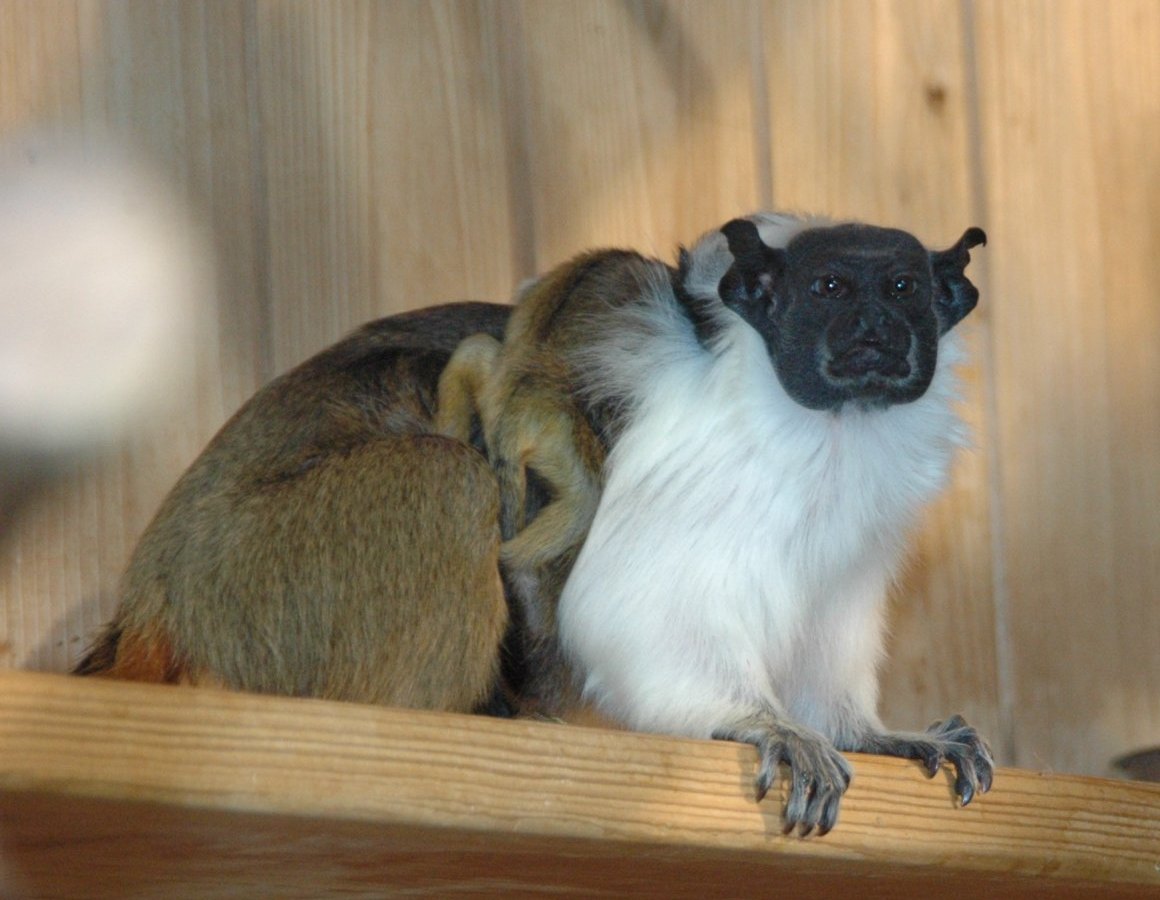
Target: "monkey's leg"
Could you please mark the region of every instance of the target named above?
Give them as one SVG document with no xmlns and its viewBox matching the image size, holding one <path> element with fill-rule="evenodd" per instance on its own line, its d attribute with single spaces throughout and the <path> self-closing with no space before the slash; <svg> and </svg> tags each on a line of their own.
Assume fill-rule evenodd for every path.
<svg viewBox="0 0 1160 900">
<path fill-rule="evenodd" d="M 441 374 L 438 387 L 438 406 L 435 419 L 435 429 L 440 433 L 471 444 L 474 420 L 483 417 L 484 395 L 491 383 L 502 344 L 487 334 L 477 334 L 464 339 L 458 346 Z"/>
<path fill-rule="evenodd" d="M 322 526 L 330 537 L 314 572 L 295 564 L 291 576 L 302 579 L 295 590 L 307 598 L 326 598 L 329 609 L 326 678 L 319 686 L 321 696 L 420 708 L 473 711 L 489 700 L 499 679 L 500 647 L 509 618 L 498 566 L 497 489 L 493 473 L 481 455 L 462 443 L 435 434 L 377 441 L 334 461 L 313 485 L 304 485 L 300 512 L 287 510 L 309 553 L 315 540 L 305 530 Z"/>
<path fill-rule="evenodd" d="M 822 735 L 807 728 L 795 725 L 771 712 L 757 712 L 731 725 L 717 728 L 711 733 L 714 739 L 731 740 L 754 745 L 760 755 L 756 787 L 757 801 L 762 800 L 772 785 L 782 763 L 790 769 L 787 803 L 784 812 L 785 834 L 797 829 L 803 837 L 815 831 L 819 836 L 828 833 L 837 822 L 840 802 L 852 778 L 851 766 L 832 743 Z"/>
<path fill-rule="evenodd" d="M 921 761 L 932 776 L 945 761 L 955 768 L 955 789 L 965 806 L 976 794 L 987 791 L 992 784 L 994 764 L 990 750 L 978 733 L 958 716 L 934 724 L 925 732 L 891 732 L 884 728 L 877 715 L 877 684 L 875 668 L 881 645 L 882 624 L 881 607 L 873 603 L 834 605 L 830 614 L 841 618 L 823 623 L 823 630 L 833 636 L 813 653 L 812 683 L 810 687 L 819 706 L 828 706 L 836 745 L 842 750 L 900 757 Z M 871 583 L 865 595 L 876 597 L 885 594 L 884 580 Z M 838 672 L 846 673 L 838 680 L 833 677 Z M 816 698 L 831 698 L 824 703 Z"/>
<path fill-rule="evenodd" d="M 928 774 L 933 777 L 945 762 L 955 769 L 955 792 L 961 799 L 962 806 L 967 806 L 978 793 L 986 793 L 992 786 L 994 774 L 994 763 L 991 751 L 985 740 L 958 714 L 946 720 L 937 722 L 921 733 L 891 732 L 871 729 L 862 737 L 851 742 L 844 748 L 852 751 L 905 758 L 920 761 Z"/>
<path fill-rule="evenodd" d="M 498 491 L 488 463 L 469 446 L 434 434 L 383 438 L 314 460 L 282 478 L 195 495 L 191 502 L 176 504 L 143 539 L 126 576 L 126 590 L 117 618 L 77 672 L 141 680 L 210 683 L 241 690 L 468 712 L 489 701 L 499 678 L 500 646 L 509 619 L 498 567 Z"/>
<path fill-rule="evenodd" d="M 520 692 L 523 709 L 551 716 L 569 715 L 579 701 L 571 669 L 559 647 L 556 612 L 560 594 L 595 513 L 599 494 L 598 473 L 603 460 L 603 447 L 564 395 L 552 389 L 520 387 L 509 396 L 488 438 L 501 495 L 501 562 L 514 607 L 524 671 Z M 539 482 L 529 504 L 529 471 L 534 472 Z M 540 487 L 547 496 L 544 506 L 534 509 L 541 500 Z"/>
<path fill-rule="evenodd" d="M 604 448 L 574 408 L 547 393 L 515 392 L 506 404 L 491 441 L 501 489 L 503 547 L 501 556 L 508 565 L 524 570 L 543 567 L 578 548 L 585 538 L 598 505 L 600 490 L 599 473 L 603 464 Z M 528 471 L 534 471 L 547 488 L 550 498 L 525 527 Z"/>
<path fill-rule="evenodd" d="M 161 627 L 156 625 L 136 628 L 124 626 L 119 615 L 103 631 L 85 655 L 71 671 L 76 675 L 94 675 L 117 679 L 161 683 L 183 683 L 195 681 L 195 676 L 175 656 L 171 643 Z"/>
</svg>

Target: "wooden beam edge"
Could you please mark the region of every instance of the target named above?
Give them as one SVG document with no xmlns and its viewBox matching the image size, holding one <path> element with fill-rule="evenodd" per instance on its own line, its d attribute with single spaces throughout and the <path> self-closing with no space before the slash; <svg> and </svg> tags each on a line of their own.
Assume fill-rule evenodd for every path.
<svg viewBox="0 0 1160 900">
<path fill-rule="evenodd" d="M 855 774 L 836 830 L 823 838 L 802 839 L 781 834 L 782 792 L 757 805 L 753 798 L 754 754 L 748 746 L 526 721 L 515 721 L 13 671 L 0 673 L 0 794 L 38 794 L 169 805 L 179 808 L 375 824 L 529 839 L 597 841 L 757 860 L 795 858 L 813 867 L 825 861 L 981 872 L 997 876 L 1038 876 L 1066 882 L 1099 882 L 1160 887 L 1160 786 L 1002 769 L 992 792 L 961 810 L 953 804 L 949 774 L 928 781 L 914 763 L 852 754 Z"/>
</svg>

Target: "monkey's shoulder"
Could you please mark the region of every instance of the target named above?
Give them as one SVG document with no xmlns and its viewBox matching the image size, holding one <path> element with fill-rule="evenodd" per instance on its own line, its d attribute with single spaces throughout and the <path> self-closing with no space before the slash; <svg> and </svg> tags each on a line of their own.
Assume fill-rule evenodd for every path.
<svg viewBox="0 0 1160 900">
<path fill-rule="evenodd" d="M 517 307 L 506 336 L 506 342 L 511 347 L 563 349 L 589 343 L 596 331 L 619 311 L 639 303 L 654 285 L 670 283 L 673 270 L 664 263 L 631 250 L 605 249 L 586 252 L 560 265 L 526 286 L 517 299 Z"/>
<path fill-rule="evenodd" d="M 424 309 L 372 321 L 264 385 L 227 420 L 180 481 L 175 492 L 203 496 L 257 485 L 281 483 L 313 469 L 328 457 L 379 439 L 422 435 L 432 432 L 439 377 L 455 346 L 467 335 L 480 332 L 501 335 L 512 309 L 498 304 L 460 303 Z"/>
</svg>

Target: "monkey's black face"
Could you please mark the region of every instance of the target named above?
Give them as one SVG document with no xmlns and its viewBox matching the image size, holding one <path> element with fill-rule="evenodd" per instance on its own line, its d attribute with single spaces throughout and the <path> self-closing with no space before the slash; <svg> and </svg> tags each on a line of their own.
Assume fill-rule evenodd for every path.
<svg viewBox="0 0 1160 900">
<path fill-rule="evenodd" d="M 932 255 L 910 233 L 860 224 L 810 229 L 796 236 L 783 250 L 762 245 L 755 226 L 747 220 L 735 220 L 723 228 L 736 261 L 719 286 L 722 298 L 764 337 L 778 379 L 796 402 L 811 409 L 836 410 L 849 403 L 870 409 L 915 401 L 927 390 L 936 368 L 939 338 L 973 307 L 978 294 L 961 273 L 968 259 L 967 248 L 983 241 L 982 232 L 972 228 L 954 249 Z"/>
<path fill-rule="evenodd" d="M 845 226 L 806 231 L 787 246 L 783 274 L 774 284 L 769 308 L 771 357 L 782 384 L 797 402 L 814 409 L 833 409 L 851 401 L 872 407 L 913 401 L 924 393 L 934 375 L 939 331 L 932 305 L 931 271 L 927 252 L 915 238 L 903 232 L 864 226 Z"/>
</svg>

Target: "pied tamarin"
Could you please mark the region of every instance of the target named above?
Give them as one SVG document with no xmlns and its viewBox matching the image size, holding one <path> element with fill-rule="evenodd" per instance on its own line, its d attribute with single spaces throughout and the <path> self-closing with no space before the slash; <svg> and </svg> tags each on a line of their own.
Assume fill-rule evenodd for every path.
<svg viewBox="0 0 1160 900">
<path fill-rule="evenodd" d="M 963 804 L 990 787 L 994 768 L 987 744 L 957 715 L 921 733 L 888 732 L 875 713 L 887 591 L 904 558 L 905 539 L 921 506 L 942 488 L 964 430 L 953 409 L 960 344 L 952 328 L 975 307 L 979 293 L 965 275 L 970 249 L 986 241 L 981 229 L 969 228 L 952 248 L 933 253 L 904 231 L 765 214 L 731 221 L 681 254 L 677 268 L 623 250 L 586 253 L 524 289 L 502 345 L 483 335 L 465 340 L 442 375 L 440 426 L 464 437 L 477 409 L 502 492 L 503 564 L 530 669 L 524 700 L 545 712 L 567 707 L 574 690 L 611 719 L 640 730 L 750 742 L 759 750 L 758 798 L 767 792 L 781 762 L 791 769 L 786 828 L 824 833 L 833 826 L 851 771 L 840 750 L 919 758 L 932 774 L 948 760 Z M 548 504 L 528 523 L 523 516 L 532 475 Z"/>
</svg>

